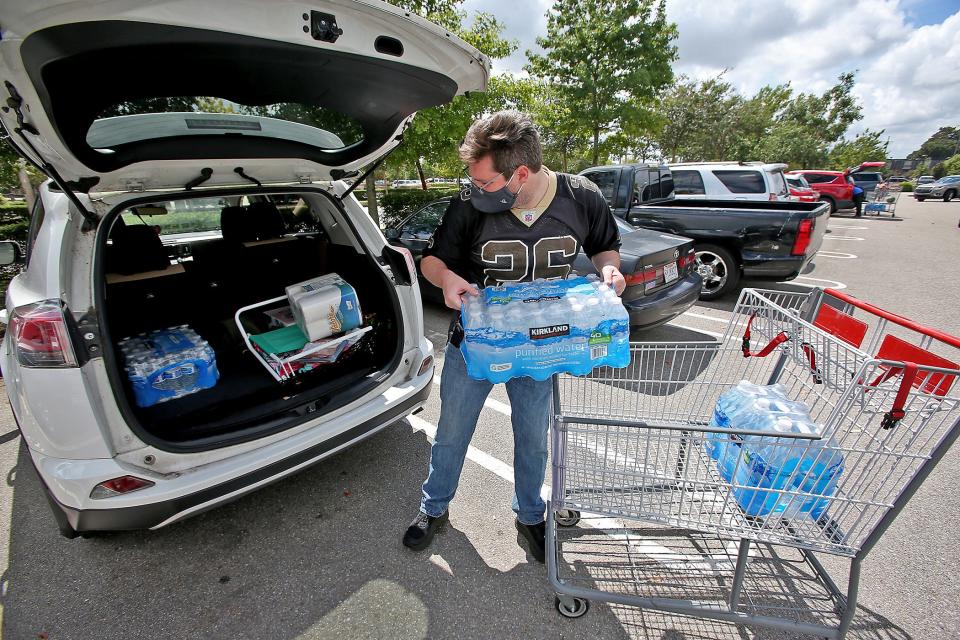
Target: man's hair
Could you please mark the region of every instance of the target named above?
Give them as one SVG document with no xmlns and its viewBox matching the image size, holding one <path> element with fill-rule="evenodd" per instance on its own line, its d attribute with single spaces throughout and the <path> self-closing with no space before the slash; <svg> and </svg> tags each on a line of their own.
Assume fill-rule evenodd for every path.
<svg viewBox="0 0 960 640">
<path fill-rule="evenodd" d="M 519 166 L 524 165 L 534 172 L 539 171 L 542 165 L 542 149 L 537 129 L 529 116 L 515 110 L 505 110 L 477 119 L 470 127 L 459 150 L 460 158 L 470 165 L 490 153 L 493 166 L 497 171 L 509 177 Z"/>
</svg>

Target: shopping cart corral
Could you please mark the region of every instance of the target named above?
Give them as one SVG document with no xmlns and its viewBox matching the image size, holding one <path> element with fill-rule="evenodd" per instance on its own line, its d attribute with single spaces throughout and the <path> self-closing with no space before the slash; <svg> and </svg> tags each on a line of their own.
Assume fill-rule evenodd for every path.
<svg viewBox="0 0 960 640">
<path fill-rule="evenodd" d="M 552 487 L 547 530 L 547 565 L 560 613 L 578 618 L 594 600 L 842 639 L 854 617 L 861 563 L 960 433 L 959 338 L 924 327 L 832 289 L 800 294 L 746 289 L 742 292 L 724 337 L 717 342 L 633 343 L 631 365 L 625 369 L 595 369 L 588 377 L 555 376 Z M 820 431 L 807 435 L 710 426 L 719 396 L 742 380 L 784 386 L 790 399 L 806 402 Z M 792 451 L 790 458 L 812 460 L 772 479 L 748 454 L 764 445 Z M 840 587 L 818 557 L 827 553 L 850 564 L 845 588 Z M 734 452 L 734 471 L 721 472 L 707 445 L 721 441 Z M 843 462 L 830 488 L 811 471 L 826 456 Z"/>
</svg>

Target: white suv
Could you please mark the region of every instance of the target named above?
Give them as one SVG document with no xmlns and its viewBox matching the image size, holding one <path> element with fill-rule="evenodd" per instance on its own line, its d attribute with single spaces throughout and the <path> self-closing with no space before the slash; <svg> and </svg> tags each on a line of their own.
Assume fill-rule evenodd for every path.
<svg viewBox="0 0 960 640">
<path fill-rule="evenodd" d="M 790 195 L 783 173 L 788 165 L 780 163 L 765 164 L 758 162 L 708 162 L 706 163 L 680 163 L 670 165 L 674 181 L 675 195 L 676 199 L 705 200 L 741 200 L 790 201 Z"/>
<path fill-rule="evenodd" d="M 63 534 L 160 527 L 228 501 L 304 468 L 419 409 L 429 395 L 433 374 L 433 346 L 424 336 L 420 296 L 412 256 L 389 245 L 342 180 L 395 147 L 414 112 L 486 87 L 490 66 L 485 56 L 444 30 L 379 0 L 341 0 L 312 8 L 309 3 L 156 2 L 66 3 L 54 12 L 21 0 L 0 5 L 0 67 L 5 107 L 0 119 L 21 153 L 53 178 L 42 186 L 32 216 L 23 272 L 8 287 L 0 361 L 12 409 Z M 285 286 L 335 271 L 355 288 L 368 328 L 361 341 L 330 365 L 309 367 L 280 383 L 249 346 L 252 333 L 270 326 L 273 316 L 253 311 L 243 325 L 235 315 L 244 306 L 283 295 Z M 154 404 L 141 402 L 124 367 L 137 361 L 119 348 L 122 339 L 185 324 L 213 350 L 219 375 L 212 387 Z M 163 390 L 191 384 L 193 362 L 156 380 Z M 0 263 L 19 261 L 19 248 L 8 242 L 0 245 Z"/>
</svg>

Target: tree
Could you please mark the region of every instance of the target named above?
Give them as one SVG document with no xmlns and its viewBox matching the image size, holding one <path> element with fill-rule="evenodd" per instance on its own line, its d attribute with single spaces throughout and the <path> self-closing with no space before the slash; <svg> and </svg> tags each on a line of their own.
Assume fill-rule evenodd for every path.
<svg viewBox="0 0 960 640">
<path fill-rule="evenodd" d="M 546 53 L 542 55 L 527 51 L 529 63 L 525 68 L 531 75 L 555 87 L 559 98 L 574 117 L 568 123 L 581 122 L 585 133 L 590 136 L 593 164 L 600 164 L 601 139 L 618 131 L 639 129 L 653 121 L 651 106 L 656 94 L 672 80 L 671 62 L 676 59 L 676 48 L 672 43 L 677 34 L 676 26 L 666 20 L 664 0 L 555 0 L 547 16 L 547 36 L 536 39 Z"/>
<path fill-rule="evenodd" d="M 945 172 L 944 175 L 960 175 L 960 154 L 956 154 L 944 161 L 943 166 Z"/>
<path fill-rule="evenodd" d="M 785 104 L 769 134 L 758 146 L 759 159 L 771 162 L 784 162 L 803 168 L 811 168 L 827 162 L 829 149 L 840 140 L 852 123 L 862 118 L 862 109 L 852 92 L 855 80 L 854 72 L 844 72 L 838 78 L 838 83 L 820 95 L 801 93 Z"/>
<path fill-rule="evenodd" d="M 661 97 L 658 110 L 662 120 L 662 125 L 656 137 L 658 144 L 666 157 L 675 162 L 682 160 L 701 160 L 726 159 L 726 149 L 737 132 L 732 128 L 735 118 L 731 115 L 739 106 L 742 101 L 735 93 L 730 83 L 724 81 L 722 73 L 716 77 L 701 82 L 682 76 Z"/>
<path fill-rule="evenodd" d="M 960 152 L 960 127 L 945 126 L 940 128 L 923 143 L 920 148 L 908 154 L 907 159 L 927 159 L 928 164 L 935 165 Z"/>
<path fill-rule="evenodd" d="M 934 178 L 938 180 L 946 175 L 947 175 L 947 170 L 944 162 L 940 162 L 934 166 L 931 173 Z"/>
<path fill-rule="evenodd" d="M 874 131 L 868 129 L 859 134 L 851 141 L 841 140 L 829 153 L 829 164 L 831 168 L 841 171 L 847 168 L 856 166 L 866 161 L 886 160 L 888 143 L 881 140 L 884 130 Z"/>
</svg>

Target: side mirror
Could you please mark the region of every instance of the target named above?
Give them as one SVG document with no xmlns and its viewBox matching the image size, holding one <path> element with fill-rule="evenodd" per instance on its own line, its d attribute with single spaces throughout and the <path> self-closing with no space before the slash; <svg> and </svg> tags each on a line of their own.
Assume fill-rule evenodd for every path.
<svg viewBox="0 0 960 640">
<path fill-rule="evenodd" d="M 21 261 L 23 257 L 18 243 L 14 241 L 0 241 L 0 266 L 7 266 Z"/>
<path fill-rule="evenodd" d="M 384 233 L 387 240 L 398 240 L 401 236 L 401 230 L 394 228 L 388 228 Z"/>
</svg>

